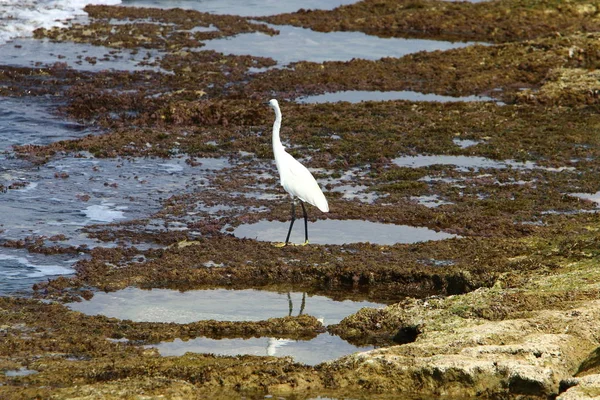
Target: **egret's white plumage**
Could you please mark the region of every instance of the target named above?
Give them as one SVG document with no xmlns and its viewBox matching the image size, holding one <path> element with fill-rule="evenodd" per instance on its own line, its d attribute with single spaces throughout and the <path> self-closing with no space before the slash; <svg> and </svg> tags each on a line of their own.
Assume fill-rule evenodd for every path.
<svg viewBox="0 0 600 400">
<path fill-rule="evenodd" d="M 295 211 L 294 202 L 296 198 L 313 205 L 323 212 L 328 212 L 329 208 L 328 203 L 316 180 L 307 168 L 285 151 L 280 139 L 280 131 L 282 116 L 277 99 L 270 99 L 269 104 L 274 110 L 276 118 L 273 127 L 272 144 L 276 164 L 280 177 L 281 184 L 286 191 L 292 198 L 292 219 L 285 244 L 287 244 L 295 218 Z M 307 220 L 306 211 L 302 202 L 301 204 L 303 209 L 305 222 L 305 243 L 308 243 Z"/>
</svg>

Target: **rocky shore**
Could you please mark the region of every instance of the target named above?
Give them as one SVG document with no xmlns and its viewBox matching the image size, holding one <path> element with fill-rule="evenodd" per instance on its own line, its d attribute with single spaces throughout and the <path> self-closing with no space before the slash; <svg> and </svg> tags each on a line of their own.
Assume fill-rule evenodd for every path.
<svg viewBox="0 0 600 400">
<path fill-rule="evenodd" d="M 89 23 L 36 32 L 36 39 L 107 46 L 117 54 L 125 49 L 162 52 L 149 71 L 80 71 L 62 63 L 32 68 L 0 66 L 0 96 L 55 96 L 63 117 L 100 128 L 104 133 L 42 146 L 22 146 L 15 149 L 21 159 L 41 166 L 55 157 L 91 154 L 95 157 L 188 157 L 191 165 L 202 157 L 227 158 L 231 164 L 202 183 L 211 190 L 192 190 L 163 200 L 161 211 L 145 219 L 85 227 L 85 233 L 108 244 L 94 249 L 61 245 L 65 238 L 33 237 L 1 244 L 40 253 L 87 254 L 76 266 L 76 274 L 36 284 L 32 298 L 0 297 L 0 370 L 36 372 L 0 376 L 0 398 L 264 398 L 267 394 L 287 398 L 500 398 L 581 399 L 599 397 L 600 299 L 600 219 L 595 202 L 580 195 L 600 191 L 599 6 L 589 1 L 554 2 L 503 0 L 475 3 L 422 0 L 368 0 L 329 11 L 306 11 L 261 18 L 211 15 L 192 11 L 88 5 Z M 64 303 L 93 298 L 95 291 L 113 291 L 129 287 L 187 290 L 210 288 L 259 288 L 276 291 L 293 290 L 345 299 L 365 299 L 390 304 L 382 309 L 366 308 L 336 324 L 325 326 L 314 317 L 302 315 L 251 322 L 199 321 L 187 324 L 136 322 L 70 311 Z M 326 215 L 311 214 L 311 219 L 358 220 L 423 227 L 456 235 L 453 239 L 393 245 L 363 243 L 273 247 L 270 243 L 233 236 L 234 228 L 264 220 L 289 221 L 288 200 L 248 195 L 258 190 L 281 195 L 271 162 L 270 131 L 273 115 L 261 102 L 279 97 L 285 114 L 282 132 L 295 146 L 289 151 L 308 160 L 326 189 L 332 212 Z M 319 31 L 361 31 L 371 35 L 481 42 L 453 50 L 414 53 L 400 58 L 338 62 L 297 62 L 289 68 L 272 68 L 276 61 L 263 57 L 227 55 L 201 49 L 205 41 L 246 32 L 279 33 L 266 23 L 307 27 Z M 292 339 L 310 338 L 326 330 L 354 344 L 372 344 L 378 348 L 309 367 L 289 358 L 192 354 L 165 358 L 149 345 L 179 338 L 244 338 L 274 335 Z M 403 101 L 318 104 L 287 102 L 297 97 L 341 90 L 411 90 L 450 96 L 483 95 L 494 101 L 444 103 Z M 421 155 L 472 157 L 506 163 L 500 168 L 432 165 L 415 168 L 399 165 L 397 157 Z M 372 197 L 367 202 L 345 196 L 343 187 L 360 185 Z M 431 195 L 445 203 L 431 208 L 415 199 Z M 163 221 L 161 229 L 148 229 L 150 219 Z M 12 190 L 17 182 L 3 182 L 3 189 Z M 216 211 L 198 207 L 228 205 Z M 198 268 L 210 262 L 220 268 Z M 473 145 L 457 146 L 466 139 Z"/>
</svg>

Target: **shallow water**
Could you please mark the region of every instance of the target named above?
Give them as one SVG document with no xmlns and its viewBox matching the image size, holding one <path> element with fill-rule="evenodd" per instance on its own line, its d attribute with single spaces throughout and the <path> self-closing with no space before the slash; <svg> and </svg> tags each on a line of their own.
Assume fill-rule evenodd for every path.
<svg viewBox="0 0 600 400">
<path fill-rule="evenodd" d="M 202 190 L 201 178 L 206 178 L 212 168 L 217 169 L 225 166 L 227 162 L 217 159 L 207 159 L 201 168 L 188 166 L 183 159 L 162 160 L 154 159 L 133 159 L 125 161 L 117 159 L 69 158 L 51 162 L 37 169 L 6 171 L 0 174 L 0 180 L 28 182 L 24 188 L 9 190 L 1 195 L 0 207 L 2 239 L 21 240 L 30 236 L 50 238 L 57 235 L 65 235 L 53 242 L 45 240 L 48 245 L 93 247 L 97 246 L 112 247 L 117 244 L 89 238 L 81 229 L 87 225 L 147 217 L 151 213 L 159 210 L 161 200 L 173 194 L 193 190 Z M 71 266 L 84 255 L 63 257 L 30 254 L 24 250 L 16 250 L 0 247 L 0 294 L 29 290 L 33 283 L 47 277 L 73 273 Z M 177 226 L 166 227 L 162 225 L 155 227 L 148 225 L 146 229 L 176 230 L 181 228 Z M 57 178 L 55 174 L 67 174 L 68 178 Z M 136 245 L 142 248 L 149 245 Z"/>
<path fill-rule="evenodd" d="M 44 278 L 50 278 L 62 275 L 69 275 L 73 273 L 72 265 L 78 260 L 72 255 L 47 255 L 31 253 L 24 249 L 0 248 L 0 295 L 12 294 L 30 289 L 32 285 Z"/>
<path fill-rule="evenodd" d="M 10 150 L 12 146 L 29 144 L 36 145 L 45 145 L 60 140 L 73 139 L 95 133 L 91 129 L 77 123 L 66 121 L 62 118 L 50 114 L 51 107 L 56 107 L 51 96 L 32 98 L 12 98 L 0 96 L 0 160 L 4 157 L 1 153 Z M 0 172 L 3 168 L 0 164 Z"/>
<path fill-rule="evenodd" d="M 87 153 L 55 159 L 41 166 L 35 166 L 14 157 L 11 146 L 29 144 L 42 145 L 99 133 L 53 115 L 51 111 L 52 97 L 36 98 L 0 98 L 0 184 L 16 187 L 0 194 L 0 226 L 3 240 L 21 240 L 31 236 L 44 236 L 48 245 L 93 247 L 100 245 L 109 247 L 116 245 L 88 238 L 81 230 L 84 226 L 147 217 L 160 209 L 161 201 L 174 194 L 203 189 L 207 184 L 207 178 L 215 171 L 228 167 L 229 161 L 222 159 L 194 159 L 196 166 L 189 166 L 186 157 L 163 159 L 154 158 L 98 159 Z M 47 277 L 73 273 L 72 265 L 83 256 L 47 256 L 30 253 L 25 250 L 0 247 L 0 295 L 30 290 L 32 284 Z M 167 229 L 162 225 L 148 225 L 147 229 Z M 184 229 L 173 225 L 169 229 Z M 47 238 L 57 237 L 53 242 Z"/>
<path fill-rule="evenodd" d="M 381 38 L 364 34 L 360 32 L 333 32 L 325 33 L 292 26 L 268 25 L 280 31 L 279 35 L 273 36 L 258 32 L 238 35 L 231 37 L 207 41 L 202 50 L 214 50 L 225 54 L 261 56 L 273 58 L 280 66 L 303 60 L 315 62 L 334 61 L 348 61 L 355 58 L 374 60 L 386 57 L 401 57 L 407 54 L 423 51 L 446 50 L 468 46 L 474 43 L 453 42 L 417 39 L 389 38 Z"/>
<path fill-rule="evenodd" d="M 364 101 L 383 101 L 396 100 L 419 101 L 442 102 L 455 102 L 478 101 L 494 101 L 494 99 L 483 96 L 466 96 L 460 97 L 446 96 L 429 93 L 422 93 L 411 91 L 374 91 L 351 90 L 347 91 L 342 91 L 326 93 L 318 95 L 308 96 L 297 98 L 295 101 L 299 103 L 316 103 L 345 102 L 356 103 Z"/>
<path fill-rule="evenodd" d="M 380 308 L 385 305 L 366 301 L 336 301 L 323 296 L 311 296 L 299 292 L 283 293 L 255 290 L 234 290 L 218 289 L 181 292 L 167 289 L 144 290 L 136 288 L 127 288 L 116 292 L 109 293 L 97 292 L 91 300 L 67 304 L 70 309 L 90 315 L 103 315 L 116 318 L 138 321 L 188 323 L 201 320 L 236 321 L 259 321 L 277 317 L 294 316 L 302 314 L 315 316 L 325 325 L 339 323 L 342 319 L 364 307 Z M 270 337 L 247 339 L 223 339 L 219 340 L 202 337 L 186 341 L 177 339 L 148 347 L 157 347 L 162 356 L 181 355 L 187 352 L 210 353 L 225 355 L 250 354 L 256 355 L 291 356 L 297 361 L 313 365 L 361 350 L 371 349 L 372 347 L 359 348 L 348 343 L 336 336 L 324 333 L 311 340 L 300 341 Z"/>
<path fill-rule="evenodd" d="M 221 159 L 195 159 L 203 164 L 194 168 L 188 165 L 185 158 L 161 159 L 140 158 L 120 159 L 99 159 L 90 156 L 81 158 L 73 157 L 54 160 L 38 168 L 7 170 L 0 174 L 3 181 L 24 183 L 23 188 L 10 190 L 3 194 L 0 211 L 3 217 L 4 239 L 21 239 L 32 234 L 50 236 L 61 234 L 69 236 L 68 244 L 76 246 L 82 244 L 93 244 L 78 233 L 79 228 L 94 223 L 105 223 L 125 219 L 143 218 L 160 209 L 160 201 L 173 194 L 188 191 L 187 186 L 198 190 L 206 184 L 201 182 L 210 172 L 228 166 L 228 161 Z"/>
<path fill-rule="evenodd" d="M 144 49 L 137 52 L 130 49 L 117 49 L 101 46 L 95 46 L 83 43 L 61 42 L 53 42 L 46 39 L 20 38 L 0 46 L 0 52 L 2 56 L 2 64 L 12 66 L 24 67 L 51 66 L 57 63 L 67 65 L 75 70 L 96 72 L 104 70 L 122 70 L 131 71 L 146 70 L 165 71 L 157 67 L 148 64 L 154 64 L 163 54 L 155 50 Z"/>
<path fill-rule="evenodd" d="M 309 341 L 284 339 L 273 337 L 267 337 L 244 339 L 223 339 L 197 338 L 185 341 L 177 339 L 171 342 L 163 342 L 157 345 L 147 346 L 157 348 L 161 356 L 180 356 L 188 352 L 197 353 L 207 353 L 230 356 L 243 355 L 270 356 L 284 357 L 289 356 L 298 362 L 310 365 L 314 365 L 360 351 L 372 350 L 374 346 L 355 346 L 334 335 L 324 333 Z"/>
<path fill-rule="evenodd" d="M 360 220 L 320 220 L 308 223 L 309 241 L 315 244 L 332 244 L 337 245 L 366 242 L 384 245 L 392 245 L 398 243 L 412 243 L 453 238 L 458 236 L 442 232 L 437 232 L 427 228 L 379 223 Z M 260 241 L 281 242 L 285 240 L 289 226 L 289 222 L 271 221 L 262 221 L 252 224 L 240 225 L 234 229 L 233 234 L 237 237 L 255 239 Z M 301 218 L 296 220 L 289 240 L 293 243 L 304 243 L 304 222 Z M 310 206 L 310 210 L 316 210 Z"/>
</svg>

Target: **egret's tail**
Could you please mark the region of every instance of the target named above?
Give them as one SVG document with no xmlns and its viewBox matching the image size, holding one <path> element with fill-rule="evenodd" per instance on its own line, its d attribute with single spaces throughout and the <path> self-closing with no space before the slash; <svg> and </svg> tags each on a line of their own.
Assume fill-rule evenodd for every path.
<svg viewBox="0 0 600 400">
<path fill-rule="evenodd" d="M 312 204 L 317 207 L 320 211 L 325 212 L 323 213 L 329 212 L 329 208 L 328 203 L 324 195 L 321 192 L 321 196 L 317 196 L 314 200 L 316 202 L 312 203 Z"/>
</svg>

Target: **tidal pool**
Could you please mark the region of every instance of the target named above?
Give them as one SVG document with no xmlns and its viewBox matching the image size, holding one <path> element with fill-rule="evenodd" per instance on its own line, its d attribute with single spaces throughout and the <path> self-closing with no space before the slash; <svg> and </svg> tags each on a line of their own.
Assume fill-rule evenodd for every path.
<svg viewBox="0 0 600 400">
<path fill-rule="evenodd" d="M 423 227 L 378 223 L 360 220 L 320 220 L 308 223 L 309 239 L 310 243 L 319 244 L 331 244 L 340 245 L 352 243 L 368 242 L 373 244 L 392 245 L 398 243 L 414 243 L 435 240 L 440 240 L 458 237 L 457 235 L 439 232 Z M 281 242 L 285 240 L 290 222 L 270 221 L 263 220 L 253 224 L 241 225 L 234 229 L 233 234 L 237 237 L 255 239 L 260 241 Z M 304 220 L 300 218 L 295 222 L 290 241 L 294 243 L 304 243 Z M 320 212 L 309 205 L 309 212 Z"/>
<path fill-rule="evenodd" d="M 531 161 L 520 162 L 513 160 L 502 160 L 500 161 L 478 156 L 430 155 L 418 155 L 416 156 L 403 156 L 393 159 L 393 162 L 400 167 L 407 167 L 416 168 L 427 167 L 435 165 L 447 165 L 454 166 L 457 170 L 462 171 L 485 169 L 503 169 L 507 168 L 522 169 L 539 169 L 551 172 L 571 172 L 576 171 L 576 167 L 549 167 L 541 166 Z M 455 142 L 456 145 L 461 145 Z"/>
<path fill-rule="evenodd" d="M 249 55 L 274 58 L 280 66 L 299 61 L 323 62 L 328 61 L 348 61 L 355 58 L 374 60 L 386 57 L 401 57 L 407 54 L 422 51 L 444 50 L 465 47 L 474 43 L 438 41 L 421 39 L 381 38 L 364 34 L 360 32 L 333 32 L 325 33 L 292 26 L 268 25 L 273 28 L 279 30 L 279 35 L 273 36 L 258 32 L 242 34 L 230 37 L 206 41 L 202 50 L 212 50 L 226 54 L 243 55 Z"/>
<path fill-rule="evenodd" d="M 372 350 L 374 346 L 355 346 L 334 335 L 323 333 L 311 340 L 295 340 L 270 337 L 243 339 L 223 339 L 197 338 L 185 341 L 177 339 L 171 342 L 163 342 L 157 345 L 147 346 L 157 348 L 161 356 L 180 356 L 188 352 L 197 353 L 208 353 L 227 356 L 246 355 L 291 357 L 297 362 L 312 365 L 335 359 L 354 352 Z"/>
<path fill-rule="evenodd" d="M 195 290 L 184 292 L 167 289 L 144 290 L 135 288 L 127 288 L 113 293 L 98 292 L 88 301 L 66 304 L 70 309 L 90 315 L 99 315 L 135 321 L 187 323 L 202 320 L 235 321 L 259 321 L 274 318 L 307 314 L 316 317 L 325 325 L 334 324 L 364 307 L 380 308 L 385 305 L 366 301 L 338 301 L 322 296 L 312 296 L 298 292 L 279 293 L 253 289 L 239 290 L 214 289 L 210 290 Z M 234 356 L 240 354 L 247 354 L 269 356 L 289 356 L 300 362 L 313 365 L 361 350 L 369 350 L 374 347 L 357 347 L 348 343 L 337 336 L 324 333 L 311 340 L 296 340 L 267 337 L 247 339 L 213 339 L 201 337 L 185 341 L 179 339 L 148 346 L 157 348 L 162 356 L 177 356 L 188 352 L 201 353 L 209 353 Z"/>
<path fill-rule="evenodd" d="M 325 325 L 338 323 L 344 318 L 364 307 L 380 308 L 385 305 L 366 301 L 336 301 L 323 296 L 313 296 L 298 292 L 280 293 L 250 289 L 244 290 L 234 290 L 218 289 L 181 292 L 167 289 L 144 290 L 135 288 L 127 288 L 116 292 L 108 293 L 97 292 L 89 301 L 66 304 L 70 309 L 90 315 L 99 315 L 135 321 L 188 323 L 200 320 L 239 321 L 258 321 L 279 317 L 302 315 L 311 315 L 317 318 Z M 157 348 L 162 356 L 182 355 L 187 352 L 208 353 L 223 355 L 232 355 L 245 354 L 271 356 L 290 356 L 299 362 L 313 365 L 361 350 L 368 350 L 374 347 L 356 347 L 336 336 L 324 333 L 311 340 L 296 340 L 267 337 L 247 339 L 236 338 L 219 340 L 201 337 L 185 341 L 179 339 L 148 346 Z"/>
<path fill-rule="evenodd" d="M 416 201 L 420 204 L 425 206 L 429 208 L 434 208 L 438 207 L 442 205 L 453 204 L 453 203 L 443 200 L 437 195 L 433 195 L 429 196 L 414 196 L 409 199 Z"/>
<path fill-rule="evenodd" d="M 187 323 L 203 320 L 234 321 L 258 321 L 293 315 L 307 314 L 318 318 L 325 325 L 339 323 L 342 319 L 364 307 L 383 307 L 383 304 L 364 301 L 338 301 L 322 296 L 313 296 L 298 292 L 274 292 L 250 289 L 242 290 L 213 289 L 207 290 L 195 290 L 182 292 L 168 289 L 158 289 L 146 290 L 131 287 L 111 293 L 98 292 L 89 300 L 66 304 L 70 309 L 90 315 L 100 315 L 138 322 L 164 322 Z"/>
<path fill-rule="evenodd" d="M 97 246 L 112 247 L 117 244 L 90 238 L 81 229 L 92 224 L 117 222 L 145 217 L 160 209 L 161 201 L 176 193 L 184 193 L 193 190 L 200 190 L 207 185 L 206 180 L 213 171 L 227 167 L 230 163 L 223 159 L 196 159 L 201 165 L 193 167 L 186 163 L 186 158 L 161 159 L 141 158 L 117 159 L 98 159 L 88 156 L 56 159 L 42 166 L 0 169 L 0 183 L 7 186 L 16 184 L 18 188 L 8 190 L 1 194 L 0 208 L 2 240 L 22 240 L 31 236 L 44 237 L 48 246 L 86 246 L 90 248 Z M 71 255 L 67 260 L 29 255 L 24 249 L 19 252 L 0 246 L 0 293 L 31 289 L 32 282 L 46 277 L 72 273 L 71 266 L 79 257 Z M 180 225 L 170 229 L 181 229 Z"/>
<path fill-rule="evenodd" d="M 482 142 L 468 139 L 463 139 L 455 138 L 454 140 L 453 138 L 453 143 L 461 148 L 466 148 L 474 146 Z"/>
<path fill-rule="evenodd" d="M 439 95 L 431 93 L 421 93 L 413 91 L 376 91 L 354 90 L 333 92 L 298 98 L 294 100 L 299 103 L 321 103 L 344 102 L 357 103 L 365 101 L 381 101 L 398 100 L 419 101 L 442 102 L 458 102 L 481 101 L 495 101 L 494 99 L 482 96 L 468 96 L 458 97 Z"/>
<path fill-rule="evenodd" d="M 39 373 L 35 370 L 31 370 L 24 367 L 23 367 L 18 370 L 8 370 L 4 372 L 5 376 L 10 377 L 19 377 L 26 376 Z"/>
</svg>

